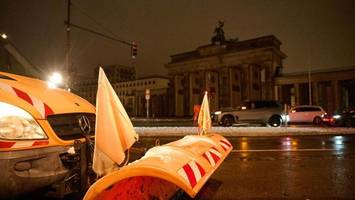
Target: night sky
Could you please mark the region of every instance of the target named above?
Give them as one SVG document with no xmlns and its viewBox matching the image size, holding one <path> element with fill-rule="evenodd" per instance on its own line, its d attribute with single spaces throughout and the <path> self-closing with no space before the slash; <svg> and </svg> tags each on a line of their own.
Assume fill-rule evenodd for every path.
<svg viewBox="0 0 355 200">
<path fill-rule="evenodd" d="M 83 75 L 92 75 L 94 66 L 112 64 L 135 65 L 138 77 L 153 75 L 167 75 L 164 65 L 170 61 L 170 55 L 194 50 L 199 46 L 208 44 L 219 19 L 225 21 L 224 31 L 227 39 L 237 37 L 242 40 L 273 34 L 283 42 L 281 48 L 288 56 L 284 63 L 284 72 L 306 71 L 309 66 L 313 69 L 321 69 L 348 66 L 355 66 L 355 0 L 320 0 L 316 1 L 284 0 L 228 0 L 224 1 L 210 0 L 83 0 L 72 0 L 72 23 L 87 27 L 106 34 L 110 34 L 107 30 L 114 33 L 120 39 L 128 41 L 136 41 L 138 45 L 138 58 L 132 61 L 130 57 L 130 47 L 119 43 L 72 28 L 72 65 Z M 6 32 L 11 40 L 32 63 L 49 72 L 63 69 L 65 49 L 65 32 L 64 21 L 66 17 L 66 0 L 0 0 L 0 32 Z M 92 18 L 101 24 L 94 23 Z"/>
</svg>

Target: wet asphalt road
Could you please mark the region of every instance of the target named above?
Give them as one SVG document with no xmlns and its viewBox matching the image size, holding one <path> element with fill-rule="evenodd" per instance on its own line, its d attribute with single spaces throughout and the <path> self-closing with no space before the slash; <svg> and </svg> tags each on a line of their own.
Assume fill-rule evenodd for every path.
<svg viewBox="0 0 355 200">
<path fill-rule="evenodd" d="M 205 200 L 228 199 L 278 199 L 282 198 L 299 199 L 355 199 L 355 135 L 337 136 L 303 136 L 281 137 L 228 137 L 234 148 L 223 163 L 211 177 L 197 195 L 195 199 Z M 140 137 L 140 143 L 133 145 L 137 149 L 148 149 L 155 145 L 157 137 Z M 182 138 L 180 137 L 159 137 L 160 145 Z M 138 159 L 144 152 L 136 152 L 132 151 L 131 160 Z M 23 199 L 48 199 L 37 193 L 33 196 L 29 196 Z M 67 200 L 82 199 L 81 195 L 75 194 L 66 198 Z"/>
<path fill-rule="evenodd" d="M 260 198 L 267 199 L 274 198 L 323 199 L 346 198 L 355 199 L 355 135 L 348 135 L 346 136 L 310 136 L 278 137 L 233 137 L 227 138 L 232 142 L 234 149 L 224 162 L 202 189 L 196 199 L 249 199 Z M 162 144 L 178 138 L 172 137 L 159 138 Z M 141 138 L 143 142 L 153 144 L 154 138 Z"/>
</svg>

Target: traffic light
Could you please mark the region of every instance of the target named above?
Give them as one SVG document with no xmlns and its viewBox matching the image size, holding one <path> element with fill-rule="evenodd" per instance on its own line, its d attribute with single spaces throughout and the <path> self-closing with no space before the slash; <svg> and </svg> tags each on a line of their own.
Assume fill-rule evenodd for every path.
<svg viewBox="0 0 355 200">
<path fill-rule="evenodd" d="M 131 54 L 132 58 L 136 58 L 138 49 L 137 46 L 138 45 L 134 42 L 132 42 L 131 45 Z"/>
</svg>

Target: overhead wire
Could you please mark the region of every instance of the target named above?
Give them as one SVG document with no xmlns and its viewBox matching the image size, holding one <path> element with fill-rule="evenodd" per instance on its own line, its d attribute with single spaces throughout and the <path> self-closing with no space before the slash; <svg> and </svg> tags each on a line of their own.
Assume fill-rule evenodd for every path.
<svg viewBox="0 0 355 200">
<path fill-rule="evenodd" d="M 82 8 L 76 4 L 74 3 L 72 3 L 73 7 L 74 7 L 82 14 L 88 18 L 98 26 L 102 29 L 110 34 L 114 37 L 118 39 L 118 40 L 127 41 L 122 39 L 119 36 L 112 31 L 106 27 L 101 23 L 93 17 L 88 14 L 88 12 L 87 12 Z"/>
<path fill-rule="evenodd" d="M 129 46 L 131 45 L 131 42 L 126 42 L 126 40 L 119 39 L 120 37 L 97 20 L 89 14 L 88 13 L 85 9 L 81 8 L 78 4 L 71 1 L 71 6 L 75 8 L 77 11 L 90 20 L 97 26 L 106 32 L 110 34 L 107 35 L 103 34 L 92 29 L 89 29 L 85 27 L 74 24 L 71 24 L 71 26 L 96 35 L 103 37 L 107 39 L 110 39 L 114 41 L 122 43 Z M 89 43 L 86 43 L 86 47 L 80 50 L 80 53 L 75 57 L 81 57 L 81 56 L 89 47 Z M 73 47 L 72 45 L 71 50 Z"/>
</svg>

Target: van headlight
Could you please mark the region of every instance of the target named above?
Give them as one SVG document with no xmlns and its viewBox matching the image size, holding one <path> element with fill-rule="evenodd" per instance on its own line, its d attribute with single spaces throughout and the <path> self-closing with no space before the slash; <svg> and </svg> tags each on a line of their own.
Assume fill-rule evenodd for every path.
<svg viewBox="0 0 355 200">
<path fill-rule="evenodd" d="M 18 107 L 4 102 L 0 102 L 0 139 L 8 139 L 12 140 L 21 139 L 46 139 L 47 137 L 43 130 L 32 116 L 26 111 Z"/>
</svg>

